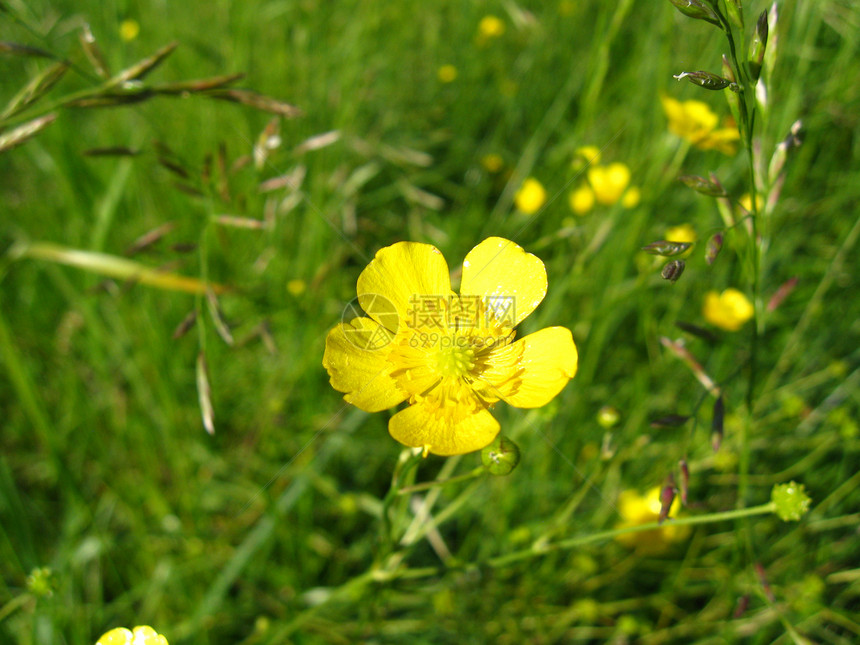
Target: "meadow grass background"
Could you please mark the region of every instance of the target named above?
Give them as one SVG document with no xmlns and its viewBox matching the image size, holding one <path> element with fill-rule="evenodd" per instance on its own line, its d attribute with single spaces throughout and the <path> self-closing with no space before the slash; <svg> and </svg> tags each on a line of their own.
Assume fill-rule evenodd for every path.
<svg viewBox="0 0 860 645">
<path fill-rule="evenodd" d="M 798 286 L 765 322 L 751 434 L 742 432 L 750 326 L 707 342 L 682 332 L 676 321 L 704 325 L 701 304 L 708 289 L 750 288 L 739 237 L 731 236 L 713 267 L 703 261 L 703 241 L 723 226 L 714 202 L 675 182 L 677 173 L 716 173 L 736 198 L 745 191 L 746 157 L 690 148 L 668 132 L 659 95 L 707 101 L 719 115 L 729 114 L 722 95 L 672 80 L 680 70 L 718 69 L 725 43 L 713 27 L 686 19 L 665 2 L 342 1 L 58 2 L 7 0 L 0 16 L 0 40 L 34 45 L 77 62 L 55 92 L 72 91 L 95 83 L 77 42 L 81 24 L 88 23 L 115 71 L 176 40 L 180 47 L 151 77 L 165 82 L 246 71 L 242 85 L 295 104 L 304 115 L 281 123 L 282 144 L 260 170 L 246 164 L 229 173 L 229 196 L 193 196 L 176 188 L 177 176 L 157 162 L 162 141 L 194 178 L 223 145 L 228 164 L 248 154 L 272 115 L 206 98 L 158 99 L 126 108 L 62 110 L 57 121 L 31 142 L 0 156 L 0 607 L 20 602 L 0 623 L 0 642 L 91 644 L 110 627 L 149 623 L 175 643 L 335 643 L 794 642 L 851 643 L 860 639 L 860 439 L 858 435 L 858 148 L 860 11 L 848 0 L 780 2 L 779 52 L 760 138 L 766 156 L 801 118 L 804 144 L 792 153 L 780 201 L 765 229 L 762 292 L 766 299 L 793 276 Z M 374 581 L 383 551 L 379 513 L 402 447 L 387 436 L 387 416 L 345 407 L 321 365 L 325 336 L 354 294 L 357 276 L 378 248 L 402 239 L 435 243 L 455 270 L 468 250 L 490 234 L 508 237 L 544 260 L 550 281 L 547 298 L 520 331 L 560 324 L 571 328 L 580 352 L 580 373 L 544 410 L 496 409 L 503 431 L 519 443 L 523 459 L 512 475 L 442 488 L 435 512 L 461 503 L 438 533 L 453 556 L 446 564 L 425 539 L 405 550 L 398 574 Z M 796 525 L 769 516 L 702 526 L 653 555 L 610 540 L 489 567 L 488 559 L 530 547 L 536 540 L 588 535 L 617 525 L 619 493 L 662 485 L 683 457 L 691 470 L 689 515 L 765 503 L 774 484 L 792 479 L 807 485 L 813 510 Z M 224 344 L 202 297 L 117 282 L 50 262 L 13 259 L 13 242 L 44 241 L 121 256 L 136 238 L 168 221 L 176 228 L 135 260 L 234 287 L 219 300 L 236 343 Z M 571 166 L 577 146 L 600 146 L 604 160 L 628 163 L 643 198 L 637 208 L 604 207 L 574 219 L 566 195 L 583 180 Z M 694 226 L 700 240 L 680 281 L 670 285 L 638 250 L 682 222 Z M 660 337 L 681 338 L 726 391 L 725 437 L 719 453 L 710 448 L 711 401 L 690 372 L 660 344 Z M 0 99 L 7 100 L 46 62 L 4 55 L 0 60 Z M 512 193 L 526 175 L 538 178 L 550 193 L 547 205 L 533 218 L 513 213 Z M 216 432 L 207 436 L 201 421 L 194 365 L 203 350 L 208 364 Z M 431 456 L 418 466 L 418 481 L 467 472 L 481 462 L 477 453 L 454 461 Z M 295 200 L 264 231 L 214 224 L 217 214 L 263 218 L 285 199 Z M 36 566 L 52 568 L 54 595 L 37 599 L 27 595 L 26 578 Z M 304 168 L 300 191 L 258 192 L 259 183 Z M 481 46 L 476 40 L 478 22 L 489 13 L 505 21 L 505 34 Z M 84 157 L 85 149 L 124 145 L 143 151 L 135 158 Z M 648 422 L 667 413 L 695 415 L 683 428 L 652 428 Z M 300 143 L 334 129 L 341 138 L 323 149 L 302 152 Z M 609 431 L 599 425 L 596 412 L 608 404 L 618 409 L 621 421 Z M 196 328 L 175 341 L 172 333 L 191 310 L 199 312 Z M 506 170 L 489 174 L 479 161 L 488 153 L 501 155 Z M 118 30 L 126 18 L 139 22 L 140 35 L 126 43 Z M 743 450 L 750 457 L 746 499 L 738 498 Z M 436 71 L 448 63 L 458 70 L 454 82 L 440 83 Z M 746 0 L 749 25 L 767 5 Z M 173 244 L 197 245 L 183 254 Z"/>
</svg>

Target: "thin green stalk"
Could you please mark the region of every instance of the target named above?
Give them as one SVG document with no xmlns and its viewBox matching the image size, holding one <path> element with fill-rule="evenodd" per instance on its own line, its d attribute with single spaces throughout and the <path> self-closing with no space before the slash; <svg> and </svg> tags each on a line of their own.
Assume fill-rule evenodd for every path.
<svg viewBox="0 0 860 645">
<path fill-rule="evenodd" d="M 483 466 L 478 466 L 468 473 L 440 480 L 436 480 L 410 486 L 403 487 L 396 491 L 396 495 L 404 495 L 431 489 L 465 481 L 481 476 L 487 472 Z"/>
</svg>

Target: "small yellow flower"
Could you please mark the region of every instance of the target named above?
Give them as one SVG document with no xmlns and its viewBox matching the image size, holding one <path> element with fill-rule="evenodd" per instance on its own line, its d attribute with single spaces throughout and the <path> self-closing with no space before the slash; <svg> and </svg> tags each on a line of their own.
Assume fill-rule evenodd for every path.
<svg viewBox="0 0 860 645">
<path fill-rule="evenodd" d="M 493 442 L 500 426 L 487 409 L 500 400 L 516 407 L 540 408 L 553 399 L 576 373 L 578 356 L 570 331 L 563 327 L 549 327 L 514 342 L 515 327 L 539 305 L 547 290 L 546 270 L 541 260 L 507 239 L 494 237 L 484 240 L 469 252 L 463 264 L 460 294 L 452 292 L 448 266 L 439 250 L 429 244 L 402 242 L 381 249 L 357 279 L 358 302 L 367 315 L 346 320 L 328 333 L 323 361 L 333 388 L 345 393 L 344 400 L 368 412 L 382 411 L 406 401 L 409 405 L 392 416 L 388 424 L 391 436 L 404 445 L 423 449 L 424 454 L 455 455 L 479 450 Z"/>
<path fill-rule="evenodd" d="M 736 127 L 729 127 L 718 129 L 719 118 L 706 103 L 694 100 L 682 102 L 667 96 L 661 96 L 663 108 L 669 122 L 668 126 L 670 131 L 703 150 L 715 149 L 728 155 L 734 154 L 736 150 L 735 143 L 739 140 L 740 136 Z"/>
<path fill-rule="evenodd" d="M 488 15 L 482 18 L 478 26 L 478 30 L 479 38 L 486 41 L 503 35 L 505 31 L 505 24 L 501 19 L 494 15 Z"/>
<path fill-rule="evenodd" d="M 139 23 L 132 19 L 127 19 L 122 21 L 119 28 L 119 33 L 122 40 L 128 42 L 134 40 L 139 35 L 140 29 Z"/>
<path fill-rule="evenodd" d="M 635 208 L 639 203 L 641 199 L 641 193 L 639 188 L 635 186 L 631 186 L 624 194 L 621 201 L 623 207 L 627 209 Z"/>
<path fill-rule="evenodd" d="M 740 198 L 738 202 L 741 207 L 748 213 L 752 213 L 752 201 L 749 193 L 746 193 Z M 760 213 L 764 205 L 764 201 L 761 195 L 757 193 L 756 200 L 757 209 Z"/>
<path fill-rule="evenodd" d="M 655 487 L 647 491 L 644 495 L 634 490 L 625 490 L 619 495 L 617 507 L 622 520 L 615 528 L 621 528 L 637 526 L 658 521 L 661 508 L 660 494 L 661 487 Z M 663 550 L 671 543 L 685 538 L 689 532 L 689 527 L 673 525 L 669 519 L 660 528 L 652 530 L 618 535 L 615 539 L 619 542 L 635 549 L 641 554 L 649 554 L 658 553 Z M 679 509 L 679 501 L 676 496 L 671 506 L 667 517 L 671 518 L 676 517 Z"/>
<path fill-rule="evenodd" d="M 491 173 L 497 173 L 503 168 L 504 164 L 502 157 L 497 154 L 491 153 L 483 156 L 480 161 L 481 164 L 485 170 Z"/>
<path fill-rule="evenodd" d="M 457 78 L 458 72 L 455 66 L 450 64 L 442 65 L 438 70 L 437 75 L 439 81 L 443 83 L 451 83 Z"/>
<path fill-rule="evenodd" d="M 586 146 L 582 146 L 576 149 L 574 159 L 572 163 L 572 169 L 575 171 L 579 171 L 587 165 L 594 165 L 599 163 L 601 158 L 600 148 L 592 145 L 588 145 Z"/>
<path fill-rule="evenodd" d="M 516 193 L 514 199 L 516 208 L 523 213 L 529 215 L 538 211 L 544 204 L 547 196 L 544 188 L 538 180 L 533 178 L 527 178 Z"/>
<path fill-rule="evenodd" d="M 665 240 L 670 242 L 693 243 L 697 241 L 697 235 L 695 229 L 689 224 L 685 223 L 677 226 L 670 227 L 665 234 Z"/>
<path fill-rule="evenodd" d="M 593 207 L 595 202 L 595 197 L 594 193 L 589 186 L 584 185 L 570 192 L 569 199 L 569 204 L 572 211 L 579 216 L 587 214 Z"/>
<path fill-rule="evenodd" d="M 169 645 L 167 639 L 148 626 L 138 626 L 130 630 L 126 628 L 120 627 L 113 629 L 106 633 L 97 641 L 96 645 Z"/>
<path fill-rule="evenodd" d="M 754 313 L 753 306 L 744 294 L 737 289 L 729 288 L 719 294 L 713 290 L 706 294 L 703 309 L 703 314 L 707 321 L 715 326 L 728 331 L 738 331 L 744 323 L 753 317 Z"/>
<path fill-rule="evenodd" d="M 613 205 L 619 200 L 629 184 L 630 178 L 630 172 L 626 164 L 616 162 L 605 166 L 593 166 L 589 168 L 587 174 L 589 183 L 594 193 L 597 202 L 606 205 Z"/>
<path fill-rule="evenodd" d="M 307 286 L 304 280 L 300 279 L 293 279 L 287 282 L 286 288 L 288 292 L 293 296 L 298 296 L 305 292 Z"/>
</svg>

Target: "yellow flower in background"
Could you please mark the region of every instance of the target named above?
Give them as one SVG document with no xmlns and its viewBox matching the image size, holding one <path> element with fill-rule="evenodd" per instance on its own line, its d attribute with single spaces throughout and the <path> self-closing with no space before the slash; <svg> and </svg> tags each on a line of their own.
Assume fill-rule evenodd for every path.
<svg viewBox="0 0 860 645">
<path fill-rule="evenodd" d="M 720 293 L 711 291 L 706 294 L 703 309 L 703 315 L 709 323 L 727 331 L 738 331 L 754 314 L 754 309 L 752 304 L 742 292 L 733 288 L 729 288 Z"/>
<path fill-rule="evenodd" d="M 591 145 L 586 145 L 576 149 L 574 158 L 571 166 L 574 171 L 579 171 L 587 165 L 599 164 L 601 157 L 600 149 L 598 147 Z"/>
<path fill-rule="evenodd" d="M 619 495 L 617 507 L 622 520 L 615 528 L 623 528 L 641 525 L 658 521 L 661 508 L 660 487 L 655 487 L 647 491 L 644 495 L 634 490 L 625 490 Z M 653 554 L 664 550 L 671 543 L 684 539 L 689 534 L 689 527 L 672 525 L 671 520 L 667 520 L 659 529 L 619 535 L 615 537 L 616 541 L 636 549 L 639 554 Z M 676 496 L 671 506 L 668 517 L 675 518 L 679 509 L 679 501 Z"/>
<path fill-rule="evenodd" d="M 737 127 L 718 128 L 719 118 L 706 103 L 700 101 L 692 100 L 682 102 L 667 96 L 660 96 L 663 108 L 669 122 L 668 126 L 670 131 L 703 150 L 715 149 L 728 155 L 734 154 L 736 150 L 735 144 L 740 137 Z"/>
<path fill-rule="evenodd" d="M 503 168 L 504 164 L 502 157 L 497 154 L 491 153 L 483 156 L 480 161 L 483 168 L 490 173 L 497 173 Z"/>
<path fill-rule="evenodd" d="M 450 83 L 454 81 L 457 77 L 458 73 L 456 67 L 450 64 L 442 65 L 438 70 L 437 75 L 438 80 L 443 83 Z"/>
<path fill-rule="evenodd" d="M 665 240 L 670 242 L 693 243 L 697 241 L 697 235 L 695 229 L 689 224 L 685 223 L 677 226 L 670 227 L 665 234 Z"/>
<path fill-rule="evenodd" d="M 452 455 L 478 451 L 494 441 L 500 426 L 487 409 L 500 400 L 519 408 L 538 408 L 552 400 L 575 374 L 579 357 L 569 329 L 551 326 L 515 341 L 515 327 L 541 303 L 547 288 L 546 270 L 540 259 L 508 240 L 491 236 L 471 250 L 463 262 L 460 295 L 451 290 L 449 268 L 440 251 L 430 244 L 402 242 L 381 249 L 357 279 L 358 302 L 366 316 L 358 316 L 335 327 L 327 336 L 323 363 L 334 389 L 345 393 L 344 400 L 368 412 L 382 411 L 405 401 L 410 405 L 393 415 L 388 423 L 391 436 L 406 446 L 422 448 L 425 454 Z"/>
<path fill-rule="evenodd" d="M 122 40 L 128 42 L 134 40 L 139 35 L 140 29 L 139 23 L 132 19 L 128 19 L 121 22 L 119 29 L 119 33 Z"/>
<path fill-rule="evenodd" d="M 297 297 L 304 293 L 307 287 L 307 285 L 305 281 L 301 279 L 293 279 L 288 281 L 286 287 L 288 292 L 292 295 Z"/>
<path fill-rule="evenodd" d="M 587 173 L 588 181 L 594 193 L 597 202 L 606 205 L 613 205 L 619 200 L 630 182 L 630 170 L 624 163 L 616 162 L 605 166 L 593 166 L 589 168 Z"/>
<path fill-rule="evenodd" d="M 148 626 L 137 626 L 131 630 L 121 627 L 113 629 L 106 633 L 97 641 L 96 645 L 169 645 L 167 639 Z"/>
<path fill-rule="evenodd" d="M 689 224 L 685 223 L 677 226 L 670 227 L 665 233 L 664 240 L 671 242 L 687 243 L 694 244 L 697 240 L 697 234 L 694 228 Z M 692 246 L 678 257 L 687 257 L 692 254 Z"/>
<path fill-rule="evenodd" d="M 636 207 L 639 203 L 641 199 L 641 193 L 639 188 L 635 186 L 631 186 L 624 194 L 621 201 L 623 207 L 629 209 Z"/>
<path fill-rule="evenodd" d="M 584 215 L 593 208 L 595 201 L 595 197 L 594 193 L 589 186 L 584 185 L 570 192 L 569 199 L 569 204 L 573 212 L 578 215 Z"/>
<path fill-rule="evenodd" d="M 485 41 L 498 37 L 504 34 L 505 30 L 505 24 L 501 19 L 494 15 L 487 15 L 482 18 L 478 26 L 478 35 L 480 40 Z"/>
<path fill-rule="evenodd" d="M 738 201 L 739 205 L 748 213 L 752 213 L 752 201 L 749 193 L 745 193 Z M 757 193 L 756 200 L 757 209 L 760 213 L 764 205 L 764 201 L 761 195 Z"/>
<path fill-rule="evenodd" d="M 514 197 L 514 202 L 517 209 L 525 214 L 532 214 L 538 211 L 542 207 L 546 200 L 547 195 L 545 189 L 539 181 L 533 178 L 527 178 L 516 193 Z"/>
</svg>

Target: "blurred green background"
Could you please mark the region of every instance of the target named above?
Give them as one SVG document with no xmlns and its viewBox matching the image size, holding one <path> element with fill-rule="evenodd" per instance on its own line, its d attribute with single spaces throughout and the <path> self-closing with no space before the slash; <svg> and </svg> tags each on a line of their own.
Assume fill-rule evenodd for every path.
<svg viewBox="0 0 860 645">
<path fill-rule="evenodd" d="M 714 201 L 674 181 L 678 173 L 716 174 L 736 200 L 746 191 L 747 156 L 698 150 L 669 132 L 660 96 L 705 101 L 722 120 L 729 112 L 723 96 L 671 78 L 682 70 L 718 70 L 726 42 L 712 25 L 683 18 L 668 2 L 480 1 L 59 2 L 4 0 L 0 6 L 0 40 L 43 49 L 74 65 L 43 102 L 99 83 L 78 42 L 87 23 L 114 73 L 176 40 L 179 48 L 146 79 L 164 83 L 245 71 L 241 86 L 295 105 L 303 115 L 275 121 L 278 133 L 261 164 L 252 157 L 272 114 L 200 96 L 160 97 L 127 107 L 59 109 L 57 120 L 31 141 L 0 156 L 0 642 L 91 644 L 111 626 L 150 624 L 175 643 L 277 643 L 856 642 L 860 635 L 860 440 L 858 436 L 858 227 L 859 9 L 849 0 L 802 0 L 780 3 L 777 60 L 758 134 L 765 165 L 796 119 L 803 121 L 803 145 L 790 153 L 780 198 L 763 228 L 762 293 L 765 301 L 793 277 L 798 285 L 764 321 L 751 434 L 742 431 L 750 327 L 704 339 L 679 329 L 678 321 L 706 327 L 701 307 L 706 291 L 750 287 L 742 236 L 730 233 L 715 265 L 704 263 L 704 242 L 724 225 Z M 440 489 L 436 512 L 460 500 L 435 537 L 405 548 L 399 573 L 386 580 L 369 577 L 381 554 L 380 509 L 402 448 L 387 435 L 387 413 L 369 415 L 343 404 L 321 365 L 325 336 L 354 295 L 357 276 L 378 249 L 401 239 L 434 243 L 455 270 L 468 250 L 491 234 L 510 238 L 546 262 L 549 295 L 520 331 L 561 324 L 572 329 L 580 354 L 580 373 L 548 407 L 531 412 L 499 406 L 494 414 L 524 455 L 513 474 Z M 686 458 L 691 474 L 687 516 L 767 502 L 772 485 L 792 479 L 807 485 L 813 510 L 797 525 L 770 517 L 702 526 L 654 551 L 608 540 L 492 568 L 482 563 L 545 539 L 587 535 L 624 522 L 619 495 L 661 486 Z M 14 249 L 33 241 L 124 256 L 142 235 L 170 223 L 160 240 L 133 254 L 134 261 L 230 286 L 215 317 L 206 298 L 129 283 L 48 262 L 16 257 Z M 568 194 L 586 181 L 575 151 L 597 145 L 603 163 L 624 162 L 642 196 L 633 208 L 597 205 L 582 217 L 571 212 Z M 681 223 L 694 227 L 699 241 L 675 285 L 660 279 L 660 262 L 638 250 Z M 681 339 L 725 391 L 725 435 L 718 453 L 710 445 L 712 399 L 659 338 Z M 0 100 L 4 105 L 48 60 L 0 54 Z M 481 462 L 477 453 L 453 461 L 431 456 L 418 466 L 419 482 L 466 472 Z M 540 180 L 549 198 L 534 216 L 517 212 L 512 197 L 526 176 Z M 214 436 L 202 428 L 196 365 L 204 354 L 214 411 Z M 38 596 L 26 579 L 38 566 L 52 569 L 53 594 Z M 115 145 L 138 150 L 134 157 L 86 156 L 84 151 Z M 669 413 L 694 416 L 682 427 L 653 427 L 649 422 Z M 479 25 L 488 14 L 500 18 L 502 33 L 483 36 Z M 748 29 L 768 4 L 744 0 Z M 738 499 L 743 453 L 749 458 L 746 500 Z M 197 326 L 177 339 L 173 332 L 194 311 Z M 260 183 L 287 175 L 291 185 L 263 191 Z M 619 411 L 617 424 L 599 423 L 605 405 Z M 502 167 L 488 169 L 486 155 L 498 155 Z M 443 566 L 439 542 L 452 554 Z"/>
</svg>

